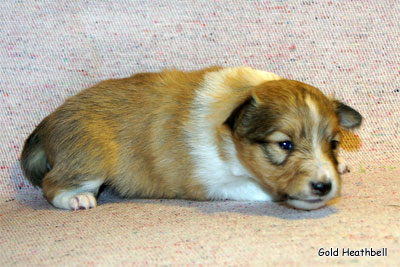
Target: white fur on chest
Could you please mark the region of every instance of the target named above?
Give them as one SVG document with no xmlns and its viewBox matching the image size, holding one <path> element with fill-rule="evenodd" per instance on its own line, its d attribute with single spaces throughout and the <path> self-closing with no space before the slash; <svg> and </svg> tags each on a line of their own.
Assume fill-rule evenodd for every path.
<svg viewBox="0 0 400 267">
<path fill-rule="evenodd" d="M 206 189 L 208 198 L 215 200 L 235 200 L 258 201 L 268 201 L 273 200 L 253 179 L 247 171 L 236 158 L 230 162 L 223 161 L 218 154 L 217 147 L 206 141 L 207 138 L 203 138 L 204 142 L 198 143 L 198 144 L 193 151 L 192 154 L 196 159 L 196 176 Z M 230 153 L 236 153 L 233 149 Z"/>
<path fill-rule="evenodd" d="M 188 132 L 188 139 L 191 150 L 191 155 L 196 165 L 195 174 L 199 182 L 205 186 L 208 198 L 213 199 L 245 200 L 250 201 L 270 201 L 272 198 L 267 192 L 263 190 L 241 163 L 238 159 L 236 150 L 232 140 L 223 140 L 224 144 L 224 154 L 228 160 L 223 160 L 219 153 L 217 145 L 217 125 L 210 119 L 215 111 L 211 107 L 219 97 L 232 91 L 225 82 L 228 76 L 235 78 L 242 74 L 243 79 L 242 84 L 247 83 L 252 86 L 259 84 L 268 80 L 273 80 L 280 79 L 280 77 L 271 73 L 255 70 L 248 68 L 230 68 L 211 74 L 206 77 L 203 85 L 197 93 L 194 105 L 194 109 L 190 115 L 190 129 Z"/>
</svg>

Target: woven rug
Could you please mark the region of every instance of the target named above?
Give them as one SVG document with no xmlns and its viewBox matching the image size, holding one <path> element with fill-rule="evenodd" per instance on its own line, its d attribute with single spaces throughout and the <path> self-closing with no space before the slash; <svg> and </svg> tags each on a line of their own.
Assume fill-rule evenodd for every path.
<svg viewBox="0 0 400 267">
<path fill-rule="evenodd" d="M 0 266 L 79 266 L 84 265 L 115 266 L 271 266 L 282 265 L 303 266 L 317 265 L 400 266 L 400 118 L 400 3 L 396 1 L 295 1 L 196 1 L 192 0 L 150 1 L 20 1 L 2 0 L 0 6 Z M 356 108 L 365 118 L 362 128 L 345 136 L 343 154 L 352 171 L 344 176 L 342 197 L 324 208 L 310 212 L 291 209 L 275 203 L 222 201 L 218 202 L 200 202 L 173 200 L 122 200 L 106 191 L 100 198 L 100 207 L 87 211 L 69 212 L 55 209 L 44 200 L 40 191 L 34 188 L 23 178 L 19 158 L 24 140 L 40 121 L 70 96 L 104 79 L 124 77 L 136 72 L 155 71 L 173 67 L 188 70 L 203 68 L 211 65 L 234 66 L 246 65 L 311 84 Z"/>
</svg>

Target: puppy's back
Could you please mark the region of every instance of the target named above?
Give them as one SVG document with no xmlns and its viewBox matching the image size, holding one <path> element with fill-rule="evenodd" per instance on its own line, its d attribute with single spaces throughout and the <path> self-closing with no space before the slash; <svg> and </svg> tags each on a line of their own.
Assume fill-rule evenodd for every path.
<svg viewBox="0 0 400 267">
<path fill-rule="evenodd" d="M 41 123 L 26 142 L 22 154 L 22 164 L 24 172 L 34 185 L 42 186 L 46 197 L 50 202 L 61 192 L 74 190 L 90 183 L 90 190 L 96 193 L 101 184 L 105 183 L 113 187 L 123 196 L 156 197 L 189 197 L 184 194 L 196 194 L 192 198 L 202 198 L 202 190 L 191 177 L 192 163 L 189 154 L 189 149 L 184 141 L 187 122 L 196 89 L 202 81 L 204 74 L 218 68 L 211 68 L 195 72 L 166 71 L 159 73 L 136 74 L 128 78 L 104 81 L 73 96 L 46 118 Z"/>
</svg>

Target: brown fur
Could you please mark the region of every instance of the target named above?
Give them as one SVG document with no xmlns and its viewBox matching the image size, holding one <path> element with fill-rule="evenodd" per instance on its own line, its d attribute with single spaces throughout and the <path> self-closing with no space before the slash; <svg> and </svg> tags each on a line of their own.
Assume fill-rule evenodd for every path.
<svg viewBox="0 0 400 267">
<path fill-rule="evenodd" d="M 22 166 L 26 176 L 35 186 L 41 186 L 46 197 L 51 202 L 59 193 L 78 188 L 85 182 L 97 180 L 112 187 L 123 196 L 130 197 L 165 198 L 179 198 L 205 200 L 209 198 L 206 186 L 196 172 L 196 157 L 191 154 L 197 140 L 188 145 L 188 136 L 197 131 L 196 122 L 206 122 L 213 129 L 211 134 L 218 151 L 219 158 L 224 162 L 231 160 L 228 150 L 229 143 L 233 143 L 240 161 L 266 191 L 277 197 L 288 195 L 302 196 L 302 191 L 314 173 L 311 142 L 316 128 L 323 154 L 327 155 L 332 164 L 337 166 L 336 151 L 332 150 L 330 142 L 337 137 L 341 128 L 339 124 L 342 120 L 348 129 L 361 123 L 361 116 L 353 110 L 339 102 L 333 102 L 327 98 L 316 88 L 299 82 L 286 80 L 266 81 L 277 77 L 244 68 L 225 76 L 218 75 L 222 68 L 215 67 L 193 72 L 170 71 L 137 74 L 128 78 L 104 81 L 72 97 L 42 121 L 27 140 L 22 153 Z M 289 156 L 288 152 L 278 148 L 275 141 L 268 140 L 275 131 L 285 133 L 296 144 L 296 150 Z M 322 120 L 315 126 L 307 101 L 314 103 Z M 209 114 L 195 101 L 203 101 L 199 93 L 213 100 L 207 107 Z M 193 116 L 201 116 L 204 112 L 204 119 L 194 120 Z M 225 77 L 220 81 L 213 81 L 220 77 Z M 336 178 L 340 182 L 338 174 Z"/>
<path fill-rule="evenodd" d="M 70 98 L 54 112 L 44 119 L 35 131 L 44 147 L 48 162 L 53 168 L 43 178 L 43 190 L 50 202 L 59 190 L 72 188 L 87 180 L 100 178 L 107 184 L 115 188 L 121 195 L 131 197 L 136 196 L 140 197 L 171 198 L 177 197 L 199 199 L 205 199 L 201 186 L 191 178 L 191 158 L 181 156 L 188 154 L 187 148 L 183 143 L 183 130 L 188 118 L 188 110 L 193 100 L 194 90 L 202 80 L 203 74 L 217 68 L 214 68 L 186 74 L 178 71 L 166 71 L 161 74 L 155 73 L 137 74 L 125 79 L 105 81 Z M 23 152 L 22 161 L 27 157 Z"/>
<path fill-rule="evenodd" d="M 311 120 L 305 99 L 309 95 L 318 106 L 319 113 L 322 118 L 318 126 L 324 154 L 328 155 L 333 165 L 337 165 L 335 152 L 330 151 L 330 142 L 339 132 L 339 125 L 334 106 L 320 91 L 308 85 L 295 81 L 284 81 L 271 81 L 256 87 L 253 91 L 254 104 L 251 110 L 247 110 L 242 122 L 235 132 L 234 138 L 241 160 L 249 169 L 254 170 L 262 183 L 274 193 L 280 195 L 295 195 L 300 191 L 312 176 L 313 166 L 307 166 L 307 161 L 313 160 L 310 154 L 312 150 L 312 126 L 315 122 Z M 275 166 L 281 164 L 273 164 L 266 162 L 265 147 L 275 146 L 268 141 L 268 136 L 278 130 L 290 136 L 297 149 L 283 166 Z M 275 149 L 274 153 L 288 153 L 279 149 Z"/>
</svg>

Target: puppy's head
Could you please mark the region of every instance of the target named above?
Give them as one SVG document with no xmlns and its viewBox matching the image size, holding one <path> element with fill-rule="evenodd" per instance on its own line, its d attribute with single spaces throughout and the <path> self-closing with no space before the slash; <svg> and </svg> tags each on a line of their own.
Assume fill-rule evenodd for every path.
<svg viewBox="0 0 400 267">
<path fill-rule="evenodd" d="M 361 124 L 362 118 L 358 112 L 344 104 L 337 101 L 328 99 L 324 94 L 314 87 L 300 82 L 288 80 L 279 80 L 264 83 L 254 88 L 251 96 L 234 110 L 226 122 L 232 132 L 232 138 L 238 152 L 238 156 L 243 165 L 248 169 L 259 182 L 279 199 L 285 200 L 287 204 L 297 208 L 306 209 L 315 209 L 323 206 L 326 202 L 339 194 L 341 182 L 338 171 L 337 148 L 340 141 L 340 128 L 350 129 L 357 127 Z"/>
</svg>

